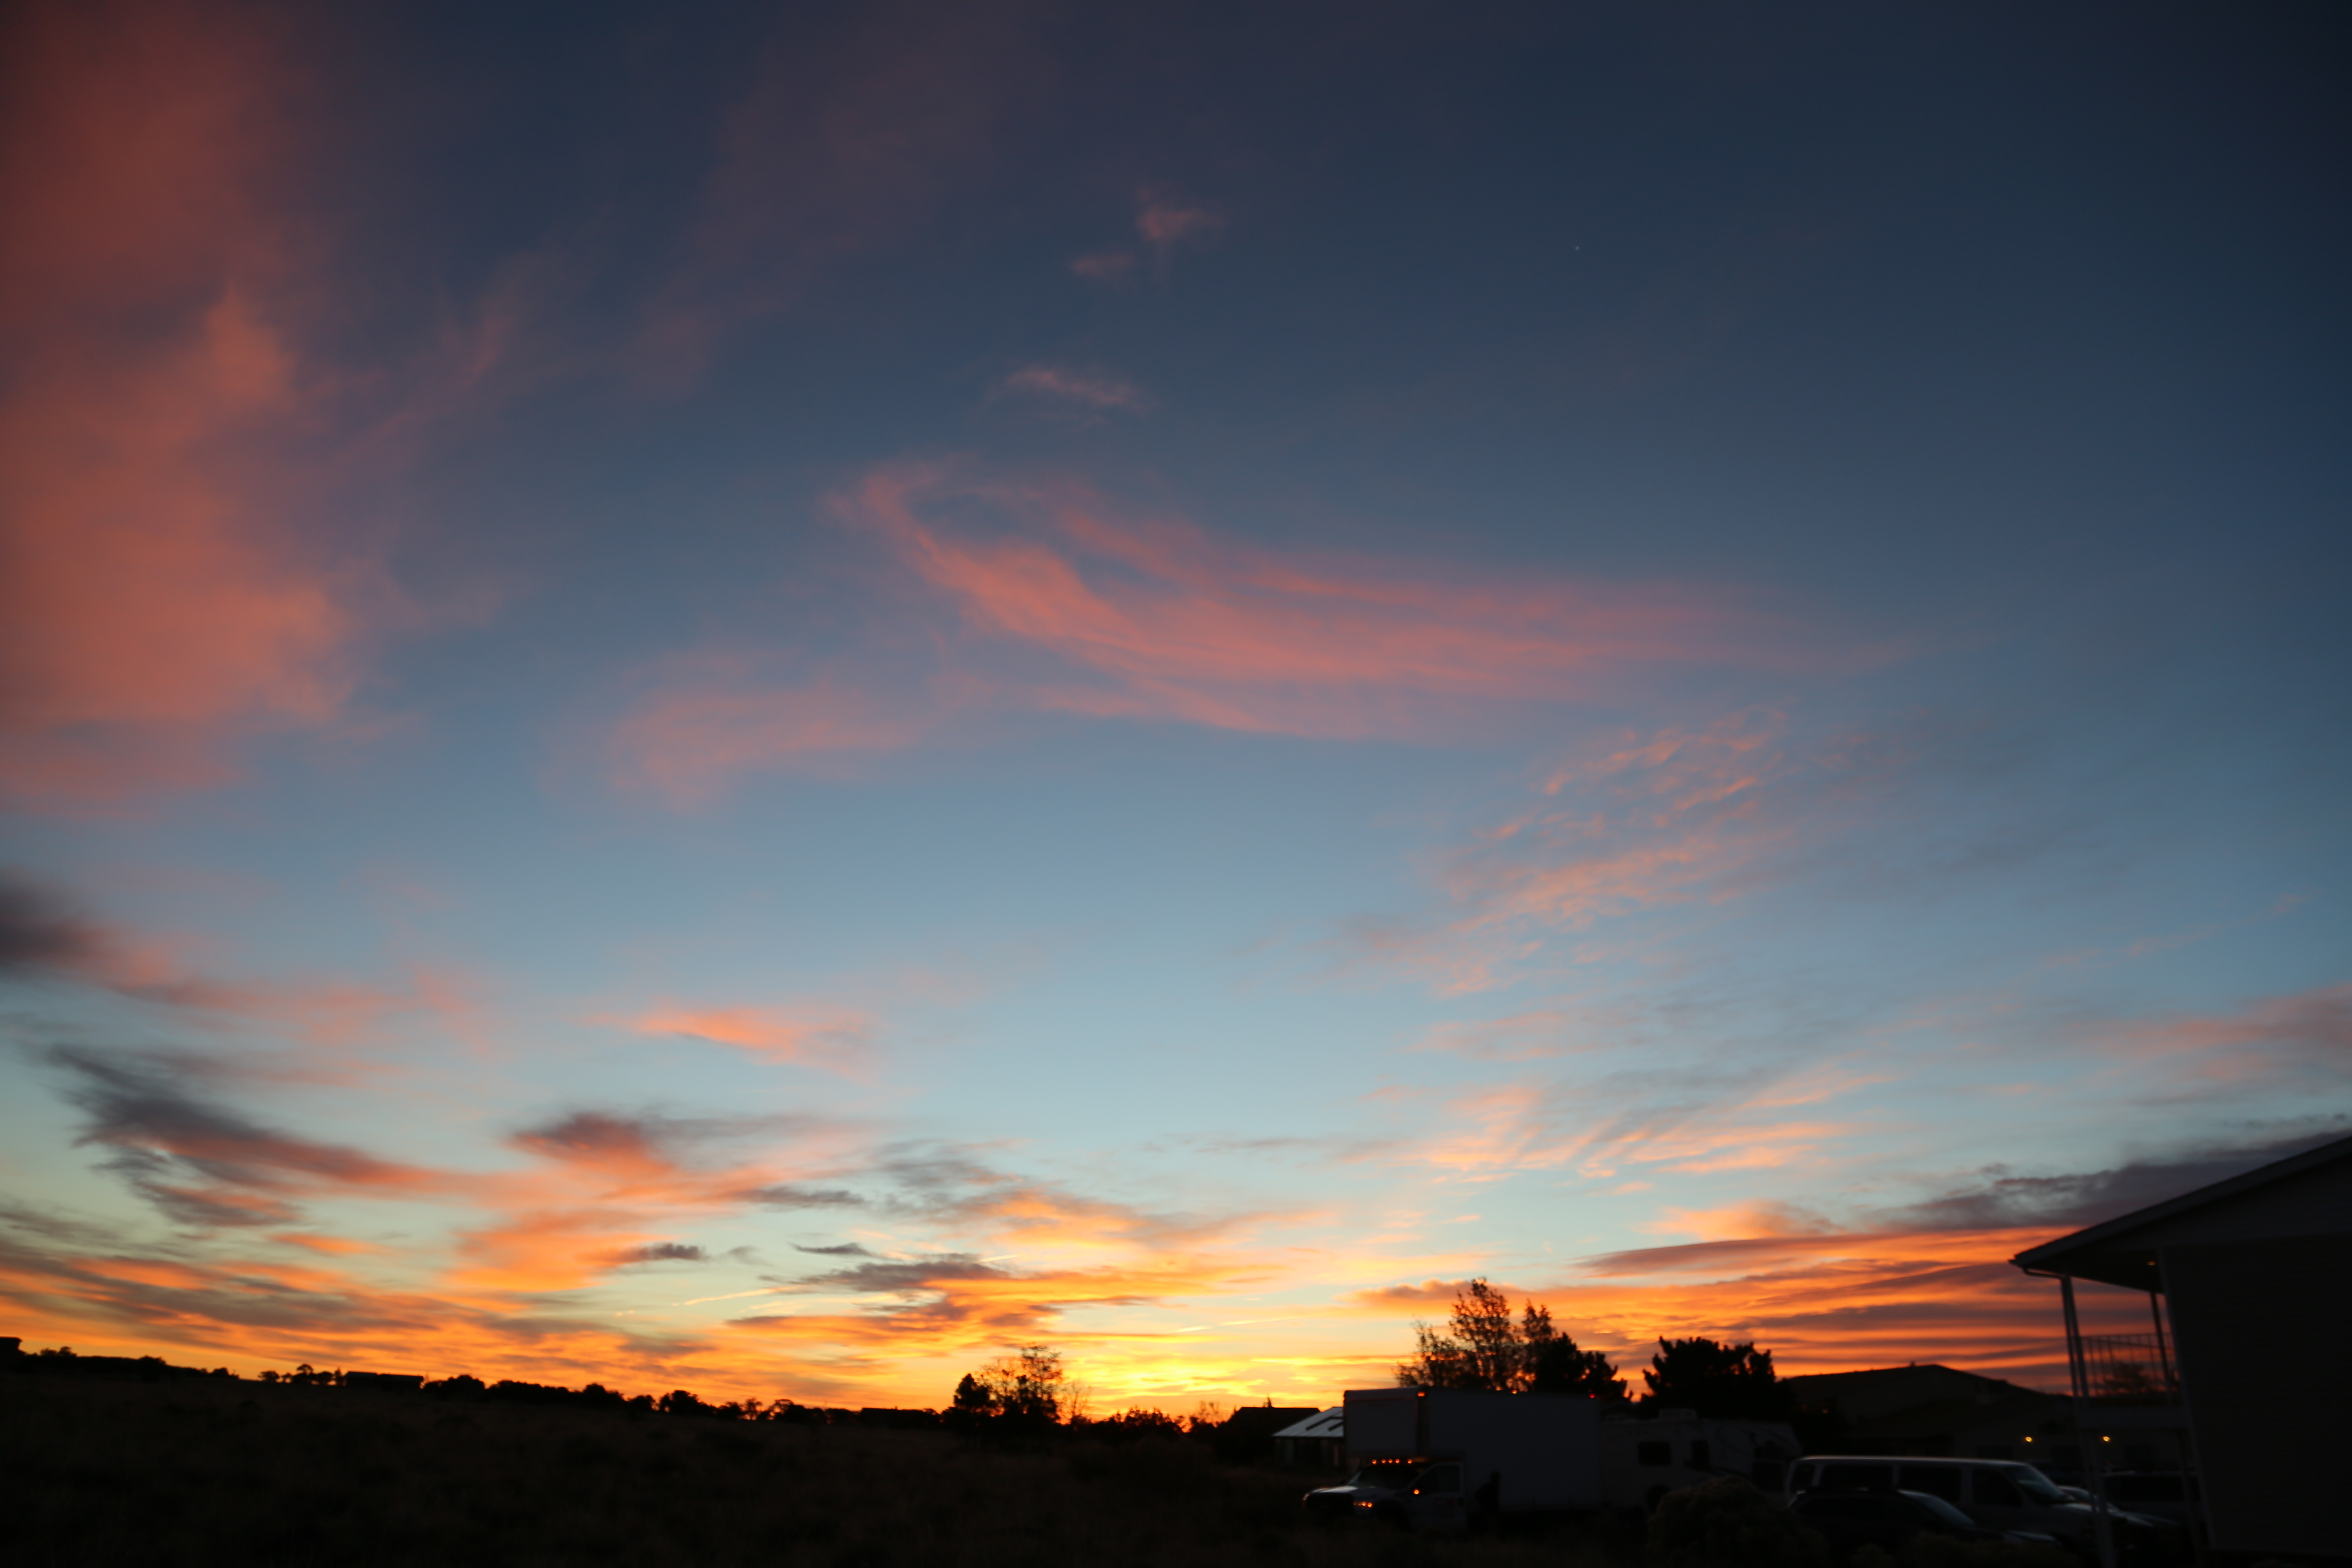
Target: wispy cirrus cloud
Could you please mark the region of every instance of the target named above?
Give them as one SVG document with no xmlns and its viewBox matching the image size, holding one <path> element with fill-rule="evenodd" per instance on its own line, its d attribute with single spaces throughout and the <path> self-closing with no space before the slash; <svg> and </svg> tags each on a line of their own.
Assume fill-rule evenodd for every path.
<svg viewBox="0 0 2352 1568">
<path fill-rule="evenodd" d="M 173 1222 L 194 1228 L 287 1225 L 304 1218 L 304 1203 L 325 1195 L 450 1195 L 459 1185 L 451 1174 L 373 1156 L 359 1149 L 281 1131 L 226 1105 L 220 1091 L 238 1076 L 227 1063 L 193 1053 L 102 1052 L 62 1046 L 46 1052 L 46 1060 L 67 1078 L 67 1098 L 87 1119 L 78 1142 L 110 1151 L 107 1167 Z"/>
<path fill-rule="evenodd" d="M 1114 412 L 1135 414 L 1150 410 L 1154 401 L 1141 386 L 1128 379 L 1104 371 L 1040 363 L 1022 366 L 1000 380 L 992 391 L 992 398 L 1013 397 L 1054 405 L 1088 415 Z"/>
<path fill-rule="evenodd" d="M 2337 984 L 2251 1000 L 2233 1009 L 2102 1020 L 2074 1031 L 2135 1073 L 2144 1073 L 2152 1063 L 2164 1063 L 2162 1089 L 2168 1093 L 2208 1094 L 2219 1083 L 2261 1083 L 2305 1074 L 2338 1078 L 2352 1062 L 2352 984 Z"/>
<path fill-rule="evenodd" d="M 0 977 L 86 986 L 170 1011 L 178 1021 L 211 1030 L 263 1027 L 299 1043 L 302 1050 L 272 1062 L 266 1070 L 286 1077 L 332 1078 L 381 1068 L 362 1062 L 360 1052 L 405 1025 L 427 1018 L 463 1034 L 474 1029 L 479 1011 L 475 976 L 448 965 L 415 964 L 396 981 L 366 981 L 323 977 L 267 980 L 225 978 L 192 966 L 184 951 L 186 943 L 100 921 L 83 912 L 62 890 L 14 868 L 0 866 Z M 247 1058 L 247 1072 L 265 1071 L 259 1057 Z"/>
<path fill-rule="evenodd" d="M 1534 799 L 1433 857 L 1433 880 L 1442 900 L 1433 911 L 1412 919 L 1365 918 L 1351 923 L 1345 941 L 1351 961 L 1420 977 L 1443 994 L 1494 990 L 1563 963 L 1559 942 L 1610 922 L 1671 906 L 1721 903 L 1753 883 L 1776 857 L 1805 847 L 1830 804 L 1849 804 L 1854 781 L 1880 763 L 1878 742 L 1864 735 L 1802 736 L 1777 710 L 1742 710 L 1704 725 L 1619 735 L 1547 772 L 1529 790 Z"/>
<path fill-rule="evenodd" d="M 1184 197 L 1167 186 L 1146 186 L 1137 195 L 1136 233 L 1146 244 L 1162 251 L 1186 242 L 1196 243 L 1223 228 L 1225 220 L 1223 214 L 1206 204 Z"/>
<path fill-rule="evenodd" d="M 1426 562 L 1278 552 L 1220 537 L 1184 521 L 1133 516 L 1076 480 L 986 480 L 949 464 L 896 464 L 874 470 L 831 502 L 843 523 L 886 547 L 913 595 L 897 612 L 927 615 L 930 636 L 953 650 L 953 668 L 889 687 L 820 674 L 768 685 L 754 674 L 775 661 L 754 654 L 718 654 L 674 667 L 614 732 L 619 775 L 683 804 L 705 798 L 747 771 L 818 766 L 954 734 L 961 714 L 1025 710 L 1332 740 L 1434 741 L 1489 732 L 1527 709 L 1621 697 L 1676 670 L 1754 665 L 1803 668 L 1822 657 L 1811 634 L 1727 589 L 1669 583 L 1616 584 L 1441 567 Z M 1650 863 L 1614 873 L 1620 884 L 1655 875 L 1671 851 L 1652 851 Z M 1530 904 L 1569 896 L 1528 886 L 1517 897 Z"/>
<path fill-rule="evenodd" d="M 673 273 L 646 312 L 640 361 L 656 378 L 674 384 L 696 377 L 723 338 L 798 304 L 821 279 L 854 258 L 915 234 L 940 206 L 985 176 L 1029 96 L 1027 85 L 1051 70 L 1020 8 L 955 9 L 887 3 L 836 17 L 784 13 L 757 57 L 751 83 L 727 110 L 696 217 L 678 251 Z"/>
<path fill-rule="evenodd" d="M 761 1060 L 811 1067 L 853 1078 L 866 1077 L 879 1039 L 880 1023 L 867 1011 L 844 1008 L 793 1009 L 754 1007 L 659 1007 L 626 1021 L 626 1026 L 640 1034 L 693 1038 L 736 1048 Z"/>
<path fill-rule="evenodd" d="M 1136 192 L 1132 230 L 1155 274 L 1163 278 L 1177 249 L 1210 243 L 1225 227 L 1225 216 L 1214 206 L 1188 197 L 1163 184 L 1147 184 Z M 1115 246 L 1080 255 L 1071 262 L 1075 275 L 1098 284 L 1121 283 L 1137 274 L 1139 258 L 1136 249 Z"/>
</svg>

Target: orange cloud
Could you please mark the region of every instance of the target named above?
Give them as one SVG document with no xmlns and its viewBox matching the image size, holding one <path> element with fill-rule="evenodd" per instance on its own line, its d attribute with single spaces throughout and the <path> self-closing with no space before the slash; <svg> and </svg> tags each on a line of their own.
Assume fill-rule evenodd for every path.
<svg viewBox="0 0 2352 1568">
<path fill-rule="evenodd" d="M 859 1075 L 875 1047 L 877 1022 L 866 1013 L 839 1009 L 813 1013 L 786 1013 L 767 1008 L 659 1008 L 633 1021 L 630 1026 L 644 1034 L 680 1036 L 733 1047 L 764 1060 L 808 1066 L 853 1077 Z"/>
<path fill-rule="evenodd" d="M 1584 1259 L 1568 1273 L 1517 1284 L 1496 1279 L 1513 1294 L 1543 1300 L 1583 1346 L 1608 1352 L 1638 1393 L 1638 1373 L 1662 1336 L 1753 1340 L 1770 1351 L 1784 1374 L 1933 1361 L 2047 1386 L 2064 1382 L 2063 1343 L 2054 1286 L 2020 1274 L 2005 1259 L 2053 1234 L 2048 1226 L 1934 1232 L 1869 1231 L 1815 1234 L 1810 1217 L 1764 1206 L 1749 1215 L 1758 1230 L 1746 1236 L 1731 1210 L 1706 1217 L 1729 1234 L 1718 1239 L 1610 1254 Z M 1352 1298 L 1355 1310 L 1376 1319 L 1433 1318 L 1449 1306 L 1458 1281 L 1365 1289 Z M 2085 1288 L 2082 1304 L 2094 1331 L 2146 1331 L 2146 1297 Z"/>
</svg>

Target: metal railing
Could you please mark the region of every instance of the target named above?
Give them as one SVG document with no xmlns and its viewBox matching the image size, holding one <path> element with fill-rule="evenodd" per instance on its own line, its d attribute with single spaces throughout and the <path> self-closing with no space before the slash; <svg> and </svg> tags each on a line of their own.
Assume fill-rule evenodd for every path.
<svg viewBox="0 0 2352 1568">
<path fill-rule="evenodd" d="M 2153 1333 L 2124 1335 L 2081 1335 L 2080 1342 L 2090 1398 L 2103 1404 L 2175 1404 L 2180 1402 L 2180 1384 L 2164 1337 Z"/>
</svg>

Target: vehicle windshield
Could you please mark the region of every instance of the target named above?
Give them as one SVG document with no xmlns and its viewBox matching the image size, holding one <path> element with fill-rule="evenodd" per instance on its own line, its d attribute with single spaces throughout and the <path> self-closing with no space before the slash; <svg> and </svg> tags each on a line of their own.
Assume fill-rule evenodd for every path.
<svg viewBox="0 0 2352 1568">
<path fill-rule="evenodd" d="M 1391 1489 L 1403 1489 L 1409 1488 L 1417 1467 L 1409 1463 L 1364 1466 L 1354 1474 L 1347 1484 L 1355 1487 L 1374 1487 Z"/>
<path fill-rule="evenodd" d="M 2056 1486 L 2033 1467 L 2023 1465 L 2001 1467 L 2000 1473 L 2011 1481 L 2034 1503 L 2045 1506 L 2062 1505 L 2068 1500 Z"/>
<path fill-rule="evenodd" d="M 1963 1510 L 1946 1500 L 1924 1492 L 1906 1490 L 1903 1495 L 1927 1510 L 1947 1524 L 1971 1528 L 1975 1522 Z"/>
</svg>

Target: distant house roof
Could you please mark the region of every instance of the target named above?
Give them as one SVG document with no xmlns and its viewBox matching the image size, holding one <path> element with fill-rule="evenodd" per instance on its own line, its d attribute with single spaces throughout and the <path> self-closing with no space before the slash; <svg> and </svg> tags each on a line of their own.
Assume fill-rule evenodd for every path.
<svg viewBox="0 0 2352 1568">
<path fill-rule="evenodd" d="M 2065 1396 L 2020 1390 L 1984 1404 L 1973 1400 L 1944 1401 L 1900 1410 L 1862 1424 L 1868 1436 L 1879 1441 L 1947 1434 L 1991 1423 L 2012 1422 L 2065 1413 L 2070 1403 Z"/>
<path fill-rule="evenodd" d="M 1229 1434 L 1267 1437 L 1277 1435 L 1277 1430 L 1302 1418 L 1317 1414 L 1308 1407 L 1244 1406 L 1233 1410 L 1219 1429 Z"/>
<path fill-rule="evenodd" d="M 2013 1387 L 2003 1380 L 1932 1363 L 1885 1368 L 1863 1369 L 1837 1373 L 1795 1374 L 1780 1379 L 1781 1383 L 1800 1391 L 1801 1395 L 1832 1394 L 1851 1388 L 1921 1379 L 1923 1375 L 1942 1379 L 1958 1379 L 2001 1387 Z"/>
<path fill-rule="evenodd" d="M 2026 1271 L 2069 1276 L 2143 1290 L 2162 1289 L 2155 1249 L 2165 1245 L 2212 1239 L 2260 1239 L 2290 1236 L 2343 1234 L 2352 1227 L 2352 1138 L 2348 1136 L 2028 1249 L 2010 1260 Z"/>
<path fill-rule="evenodd" d="M 1833 1406 L 1849 1420 L 1874 1420 L 1898 1410 L 1963 1399 L 1982 1403 L 2029 1394 L 2036 1392 L 2000 1379 L 1931 1363 L 1830 1373 L 1798 1374 L 1780 1380 L 1801 1403 Z"/>
<path fill-rule="evenodd" d="M 1274 1434 L 1276 1439 L 1315 1438 L 1343 1438 L 1345 1406 L 1333 1407 L 1310 1415 Z"/>
</svg>

